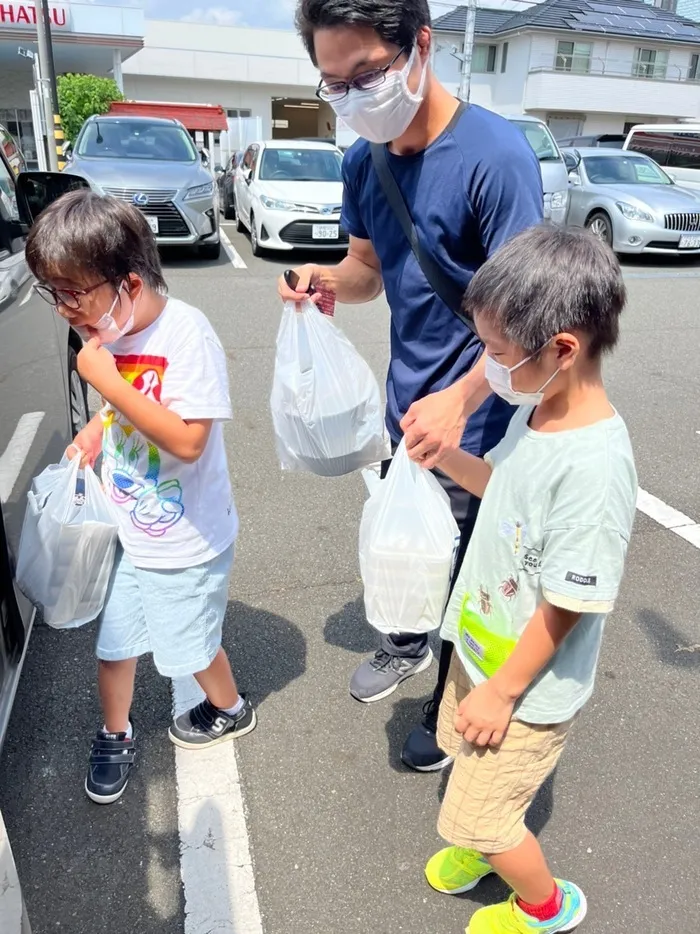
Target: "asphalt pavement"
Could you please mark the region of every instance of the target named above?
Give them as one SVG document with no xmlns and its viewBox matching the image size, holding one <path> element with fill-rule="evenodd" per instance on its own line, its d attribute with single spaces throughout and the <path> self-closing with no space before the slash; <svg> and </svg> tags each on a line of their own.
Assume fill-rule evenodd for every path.
<svg viewBox="0 0 700 934">
<path fill-rule="evenodd" d="M 413 774 L 400 765 L 399 749 L 433 687 L 438 666 L 412 680 L 384 702 L 364 707 L 350 699 L 347 682 L 359 661 L 376 647 L 376 636 L 364 621 L 356 539 L 365 489 L 358 475 L 335 480 L 280 472 L 275 456 L 268 404 L 280 311 L 274 279 L 290 262 L 288 257 L 252 258 L 247 238 L 227 224 L 226 231 L 247 268 L 235 268 L 226 255 L 217 264 L 169 254 L 164 265 L 171 293 L 204 309 L 222 339 L 229 361 L 236 420 L 227 430 L 227 447 L 242 525 L 224 640 L 240 682 L 259 710 L 259 728 L 237 745 L 237 760 L 263 934 L 461 934 L 475 908 L 505 894 L 493 878 L 463 897 L 440 896 L 429 889 L 422 876 L 425 860 L 442 845 L 434 827 L 447 776 Z M 639 512 L 620 601 L 607 626 L 596 694 L 578 721 L 558 770 L 539 796 L 529 817 L 557 874 L 577 881 L 589 898 L 585 934 L 689 934 L 700 930 L 697 883 L 700 860 L 700 728 L 697 711 L 700 682 L 700 629 L 696 609 L 700 577 L 700 553 L 694 545 Z M 34 934 L 88 934 L 100 929 L 115 934 L 243 934 L 249 929 L 224 917 L 201 924 L 185 915 L 174 752 L 165 735 L 171 707 L 170 686 L 144 661 L 134 710 L 141 748 L 138 768 L 125 797 L 115 806 L 99 809 L 85 798 L 82 788 L 89 738 L 99 723 L 90 629 L 58 633 L 36 628 L 0 768 L 0 800 L 23 883 Z M 611 397 L 630 426 L 642 489 L 700 522 L 700 453 L 700 263 L 644 260 L 624 263 L 630 296 L 620 348 L 606 365 Z M 382 298 L 369 305 L 338 308 L 338 322 L 381 379 L 388 356 L 388 308 Z M 240 840 L 216 843 L 235 852 Z"/>
</svg>

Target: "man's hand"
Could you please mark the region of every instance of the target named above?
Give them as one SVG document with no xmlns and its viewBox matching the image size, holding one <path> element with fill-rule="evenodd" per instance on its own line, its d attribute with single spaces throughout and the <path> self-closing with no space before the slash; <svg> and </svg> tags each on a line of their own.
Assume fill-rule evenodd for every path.
<svg viewBox="0 0 700 934">
<path fill-rule="evenodd" d="M 110 400 L 110 390 L 120 385 L 121 379 L 114 357 L 105 347 L 101 346 L 98 338 L 92 338 L 79 352 L 77 358 L 78 374 L 109 402 Z"/>
<path fill-rule="evenodd" d="M 413 403 L 399 425 L 404 433 L 407 452 L 412 459 L 428 470 L 439 465 L 440 460 L 449 452 L 459 449 L 466 423 L 468 413 L 466 408 L 463 387 L 458 383 L 451 387 L 431 394 Z"/>
<path fill-rule="evenodd" d="M 321 297 L 317 292 L 308 295 L 308 290 L 310 286 L 317 288 L 319 287 L 319 272 L 318 267 L 313 264 L 308 264 L 292 270 L 300 277 L 296 289 L 291 289 L 287 283 L 283 274 L 278 281 L 278 293 L 283 302 L 293 301 L 300 305 L 302 301 L 307 300 L 317 303 Z"/>
<path fill-rule="evenodd" d="M 500 745 L 506 732 L 512 716 L 514 704 L 513 699 L 500 692 L 491 681 L 487 681 L 474 688 L 460 704 L 455 719 L 455 729 L 470 744 L 480 747 Z"/>
</svg>

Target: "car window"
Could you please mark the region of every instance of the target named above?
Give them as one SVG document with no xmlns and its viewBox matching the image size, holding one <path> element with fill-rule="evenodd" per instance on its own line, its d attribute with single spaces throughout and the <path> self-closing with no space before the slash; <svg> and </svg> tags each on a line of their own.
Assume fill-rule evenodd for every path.
<svg viewBox="0 0 700 934">
<path fill-rule="evenodd" d="M 643 131 L 633 133 L 627 147 L 627 151 L 643 153 L 648 156 L 661 166 L 667 165 L 669 153 L 673 140 L 673 134 L 664 134 L 650 133 Z"/>
<path fill-rule="evenodd" d="M 560 161 L 560 156 L 554 138 L 549 130 L 543 123 L 528 121 L 513 120 L 512 123 L 519 128 L 526 138 L 535 152 L 540 162 L 545 162 Z"/>
<path fill-rule="evenodd" d="M 17 205 L 14 176 L 3 160 L 0 160 L 0 219 L 6 224 L 19 219 Z"/>
<path fill-rule="evenodd" d="M 197 158 L 197 152 L 187 131 L 182 126 L 155 123 L 151 124 L 144 121 L 114 120 L 96 120 L 88 124 L 78 140 L 77 154 L 84 157 L 95 158 L 178 162 L 194 162 Z"/>
<path fill-rule="evenodd" d="M 594 184 L 660 184 L 671 185 L 673 180 L 651 160 L 640 156 L 631 155 L 612 158 L 588 156 L 583 159 L 589 180 Z"/>
<path fill-rule="evenodd" d="M 341 169 L 342 157 L 339 152 L 329 149 L 276 148 L 264 150 L 259 177 L 263 180 L 298 181 L 342 181 Z"/>
<path fill-rule="evenodd" d="M 243 167 L 247 170 L 252 168 L 254 159 L 255 152 L 255 148 L 251 145 L 247 150 L 244 157 L 243 162 Z"/>
<path fill-rule="evenodd" d="M 257 166 L 260 153 L 259 147 L 255 146 L 253 149 L 252 160 L 251 165 L 251 169 L 254 175 Z"/>
</svg>

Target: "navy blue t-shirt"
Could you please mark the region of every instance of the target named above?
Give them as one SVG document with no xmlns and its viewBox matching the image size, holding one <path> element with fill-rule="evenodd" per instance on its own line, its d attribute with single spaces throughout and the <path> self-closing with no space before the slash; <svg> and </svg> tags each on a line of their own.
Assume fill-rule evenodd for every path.
<svg viewBox="0 0 700 934">
<path fill-rule="evenodd" d="M 484 261 L 512 236 L 542 221 L 543 193 L 539 162 L 521 131 L 502 117 L 473 104 L 425 150 L 417 154 L 398 156 L 387 151 L 388 163 L 406 202 L 420 238 L 448 275 L 464 290 Z M 380 261 L 385 290 L 391 312 L 391 357 L 387 381 L 387 427 L 394 442 L 401 440 L 400 421 L 414 401 L 455 383 L 475 365 L 484 347 L 433 291 L 418 264 L 396 218 L 388 204 L 371 159 L 369 143 L 360 139 L 346 153 L 343 164 L 344 192 L 342 224 L 351 236 L 371 241 Z M 514 409 L 492 395 L 469 420 L 461 447 L 481 456 L 501 440 Z"/>
</svg>

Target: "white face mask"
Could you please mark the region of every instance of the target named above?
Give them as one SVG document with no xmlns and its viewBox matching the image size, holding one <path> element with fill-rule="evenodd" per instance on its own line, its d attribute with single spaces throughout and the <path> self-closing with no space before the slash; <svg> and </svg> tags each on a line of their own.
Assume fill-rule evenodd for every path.
<svg viewBox="0 0 700 934">
<path fill-rule="evenodd" d="M 135 303 L 131 301 L 131 312 L 126 322 L 121 328 L 117 325 L 112 313 L 120 299 L 124 284 L 122 283 L 119 287 L 117 294 L 108 312 L 103 315 L 91 328 L 99 332 L 100 345 L 108 345 L 113 343 L 130 332 L 134 325 L 135 311 L 136 307 Z M 86 327 L 74 328 L 84 340 L 88 341 L 93 336 Z"/>
<path fill-rule="evenodd" d="M 511 374 L 533 358 L 536 354 L 532 354 L 510 369 L 487 354 L 485 369 L 485 376 L 493 392 L 512 405 L 529 405 L 536 406 L 540 404 L 544 397 L 544 391 L 559 373 L 558 367 L 537 392 L 521 392 L 513 389 Z"/>
<path fill-rule="evenodd" d="M 336 114 L 355 132 L 372 143 L 388 143 L 401 137 L 412 122 L 423 100 L 427 73 L 427 65 L 423 65 L 419 87 L 415 93 L 411 92 L 408 86 L 408 79 L 418 54 L 418 46 L 415 46 L 406 65 L 402 70 L 389 72 L 384 83 L 374 90 L 361 90 L 351 87 L 346 97 L 339 101 L 331 104 Z"/>
</svg>

